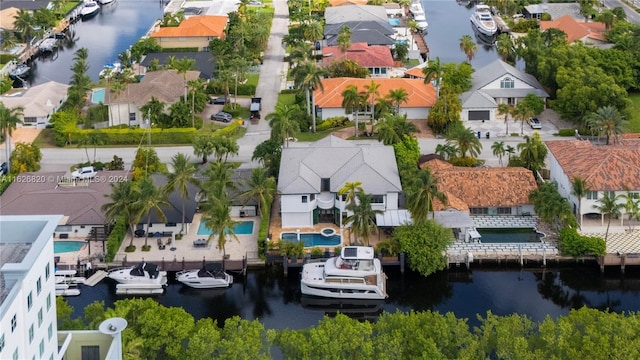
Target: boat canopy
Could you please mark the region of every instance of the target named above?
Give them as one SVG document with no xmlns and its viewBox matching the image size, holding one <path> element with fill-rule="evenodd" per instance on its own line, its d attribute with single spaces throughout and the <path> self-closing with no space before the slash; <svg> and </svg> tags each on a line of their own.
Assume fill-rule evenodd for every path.
<svg viewBox="0 0 640 360">
<path fill-rule="evenodd" d="M 374 253 L 373 248 L 369 247 L 359 246 L 347 246 L 342 249 L 341 254 L 342 259 L 358 260 L 374 259 Z"/>
</svg>

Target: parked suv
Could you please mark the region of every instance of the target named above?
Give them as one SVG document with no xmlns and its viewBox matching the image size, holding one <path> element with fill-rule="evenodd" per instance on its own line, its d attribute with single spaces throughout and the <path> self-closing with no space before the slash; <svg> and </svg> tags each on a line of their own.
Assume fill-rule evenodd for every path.
<svg viewBox="0 0 640 360">
<path fill-rule="evenodd" d="M 541 129 L 542 127 L 540 120 L 537 118 L 533 118 L 529 119 L 529 124 L 532 129 Z"/>
<path fill-rule="evenodd" d="M 219 121 L 224 122 L 230 122 L 232 118 L 232 115 L 228 113 L 224 112 L 219 112 L 215 114 L 212 114 L 211 116 L 211 120 Z"/>
<path fill-rule="evenodd" d="M 73 179 L 78 179 L 82 180 L 86 179 L 90 179 L 94 178 L 97 174 L 97 173 L 93 166 L 88 166 L 90 167 L 83 167 L 79 170 L 73 171 L 71 175 Z"/>
<path fill-rule="evenodd" d="M 229 103 L 229 99 L 228 99 L 224 97 L 217 97 L 215 98 L 211 98 L 209 101 L 210 104 L 219 105 L 223 105 L 227 103 Z"/>
</svg>

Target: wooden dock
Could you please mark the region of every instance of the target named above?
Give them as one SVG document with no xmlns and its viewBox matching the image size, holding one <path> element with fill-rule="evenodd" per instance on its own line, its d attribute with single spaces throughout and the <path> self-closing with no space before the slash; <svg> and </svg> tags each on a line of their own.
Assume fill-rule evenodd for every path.
<svg viewBox="0 0 640 360">
<path fill-rule="evenodd" d="M 597 257 L 597 262 L 600 267 L 601 272 L 604 272 L 605 266 L 613 266 L 620 267 L 620 271 L 624 274 L 626 266 L 640 266 L 640 253 L 608 253 L 603 256 Z"/>
<path fill-rule="evenodd" d="M 501 16 L 497 15 L 493 15 L 493 18 L 498 28 L 499 33 L 504 34 L 511 34 L 511 30 L 502 18 Z"/>
<path fill-rule="evenodd" d="M 424 35 L 420 32 L 413 32 L 412 35 L 419 52 L 424 61 L 428 60 L 429 54 L 429 49 L 424 38 Z"/>
</svg>

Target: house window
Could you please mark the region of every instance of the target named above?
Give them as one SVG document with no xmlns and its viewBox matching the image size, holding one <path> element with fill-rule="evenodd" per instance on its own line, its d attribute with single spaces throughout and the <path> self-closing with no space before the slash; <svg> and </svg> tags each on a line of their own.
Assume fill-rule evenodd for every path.
<svg viewBox="0 0 640 360">
<path fill-rule="evenodd" d="M 503 89 L 513 89 L 514 87 L 514 80 L 508 77 L 505 77 L 505 78 L 501 80 L 500 87 Z"/>
<path fill-rule="evenodd" d="M 50 341 L 53 335 L 53 330 L 51 322 L 48 327 L 48 338 Z"/>
<path fill-rule="evenodd" d="M 33 301 L 32 292 L 30 292 L 27 297 L 27 302 L 28 310 L 30 310 L 33 304 Z"/>
<path fill-rule="evenodd" d="M 37 122 L 37 118 L 35 117 L 24 117 L 24 118 L 23 122 L 28 123 L 35 123 Z"/>
<path fill-rule="evenodd" d="M 41 308 L 38 313 L 38 326 L 40 327 L 43 321 L 43 312 L 42 308 Z"/>
<path fill-rule="evenodd" d="M 512 213 L 512 208 L 510 207 L 498 207 L 497 209 L 497 213 L 500 215 L 511 215 Z"/>
<path fill-rule="evenodd" d="M 42 358 L 42 357 L 44 353 L 44 340 L 41 340 L 39 344 L 39 354 L 41 358 Z"/>
<path fill-rule="evenodd" d="M 308 197 L 305 195 L 301 197 L 302 203 L 307 203 L 308 201 Z"/>
<path fill-rule="evenodd" d="M 86 346 L 81 346 L 81 359 L 84 360 L 100 360 L 100 357 L 99 346 L 93 345 L 84 345 Z"/>
<path fill-rule="evenodd" d="M 387 73 L 387 68 L 381 68 L 381 74 L 386 75 Z"/>
<path fill-rule="evenodd" d="M 516 103 L 515 99 L 516 98 L 511 97 L 507 98 L 507 104 L 510 105 L 516 105 Z"/>
<path fill-rule="evenodd" d="M 17 326 L 17 316 L 18 315 L 14 314 L 11 321 L 11 331 L 14 332 Z"/>
<path fill-rule="evenodd" d="M 321 181 L 321 191 L 330 191 L 330 178 L 322 178 Z"/>
<path fill-rule="evenodd" d="M 37 281 L 37 294 L 39 295 L 41 293 L 42 285 L 41 278 L 39 277 Z"/>
<path fill-rule="evenodd" d="M 129 121 L 135 121 L 136 119 L 136 114 L 134 113 L 129 113 Z"/>
<path fill-rule="evenodd" d="M 45 268 L 45 274 L 46 280 L 48 280 L 50 275 L 50 265 L 48 262 Z"/>
<path fill-rule="evenodd" d="M 384 195 L 372 195 L 372 198 L 371 203 L 374 204 L 383 204 L 384 202 Z"/>
<path fill-rule="evenodd" d="M 170 223 L 166 223 L 165 226 L 166 227 L 176 227 L 177 225 L 177 224 L 173 222 L 168 222 Z"/>
<path fill-rule="evenodd" d="M 5 345 L 5 336 L 3 333 L 0 337 L 0 351 L 1 353 Z"/>
<path fill-rule="evenodd" d="M 29 329 L 28 334 L 29 332 L 29 342 L 30 344 L 33 340 L 34 336 L 34 329 L 33 324 L 32 324 Z"/>
<path fill-rule="evenodd" d="M 13 360 L 17 360 L 19 359 L 19 355 L 18 348 L 16 348 L 13 354 Z"/>
<path fill-rule="evenodd" d="M 588 191 L 586 195 L 586 198 L 589 200 L 597 200 L 598 198 L 598 192 L 596 191 Z"/>
<path fill-rule="evenodd" d="M 488 208 L 484 207 L 485 208 L 470 208 L 470 214 L 475 215 L 484 215 L 488 214 Z"/>
<path fill-rule="evenodd" d="M 607 194 L 610 199 L 611 199 L 615 198 L 616 194 L 615 195 L 615 191 L 608 191 Z"/>
<path fill-rule="evenodd" d="M 49 311 L 51 307 L 51 294 L 48 294 L 46 301 L 47 312 L 48 311 Z"/>
<path fill-rule="evenodd" d="M 310 201 L 314 201 L 315 199 L 315 194 L 311 194 L 310 197 Z"/>
<path fill-rule="evenodd" d="M 630 193 L 627 196 L 633 199 L 636 199 L 640 198 L 640 193 L 634 192 Z"/>
</svg>

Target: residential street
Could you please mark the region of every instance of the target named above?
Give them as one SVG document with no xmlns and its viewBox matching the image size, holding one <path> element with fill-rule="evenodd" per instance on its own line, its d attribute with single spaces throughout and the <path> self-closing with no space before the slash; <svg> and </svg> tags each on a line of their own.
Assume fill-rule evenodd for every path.
<svg viewBox="0 0 640 360">
<path fill-rule="evenodd" d="M 628 21 L 632 23 L 639 24 L 640 22 L 640 14 L 636 12 L 629 6 L 619 0 L 602 0 L 603 3 L 607 8 L 612 9 L 616 7 L 622 7 L 626 14 Z M 629 0 L 633 3 L 640 7 L 640 0 Z"/>
</svg>

